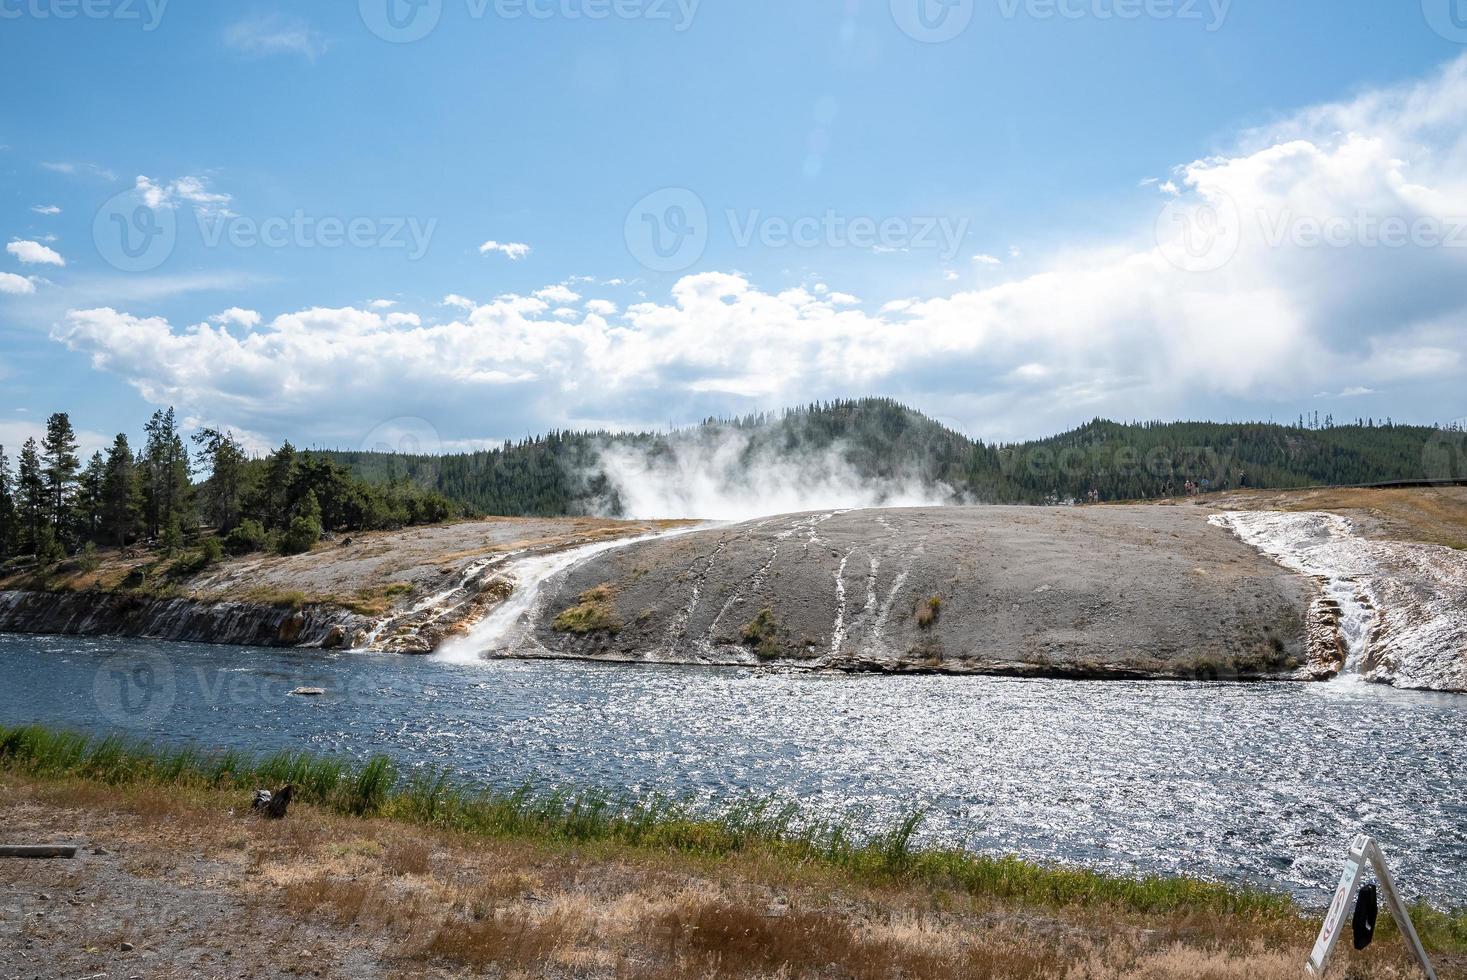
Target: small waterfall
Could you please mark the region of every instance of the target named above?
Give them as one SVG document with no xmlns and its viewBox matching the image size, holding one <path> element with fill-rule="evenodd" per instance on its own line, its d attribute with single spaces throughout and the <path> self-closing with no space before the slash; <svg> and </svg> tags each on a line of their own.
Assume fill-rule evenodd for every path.
<svg viewBox="0 0 1467 980">
<path fill-rule="evenodd" d="M 598 555 L 646 541 L 675 536 L 697 530 L 700 525 L 640 536 L 597 543 L 550 554 L 522 558 L 507 568 L 505 574 L 513 581 L 513 592 L 487 616 L 462 636 L 449 639 L 433 654 L 433 659 L 448 663 L 474 664 L 493 654 L 513 649 L 527 639 L 544 585 L 555 577 Z"/>
<path fill-rule="evenodd" d="M 1309 575 L 1320 582 L 1323 596 L 1315 604 L 1315 610 L 1333 622 L 1346 654 L 1339 677 L 1357 681 L 1364 680 L 1370 651 L 1371 637 L 1379 619 L 1378 605 L 1367 584 L 1359 579 L 1358 541 L 1347 519 L 1328 513 L 1232 512 L 1210 518 L 1210 523 L 1225 528 L 1284 567 Z"/>
<path fill-rule="evenodd" d="M 459 618 L 458 614 L 477 599 L 487 584 L 490 572 L 522 553 L 516 551 L 497 554 L 473 562 L 465 568 L 453 585 L 438 591 L 413 604 L 404 611 L 390 613 L 378 620 L 357 645 L 358 649 L 381 650 L 389 648 L 393 639 L 401 641 L 405 637 L 392 635 L 399 632 L 410 634 L 407 638 L 414 638 L 425 632 L 449 627 Z"/>
</svg>

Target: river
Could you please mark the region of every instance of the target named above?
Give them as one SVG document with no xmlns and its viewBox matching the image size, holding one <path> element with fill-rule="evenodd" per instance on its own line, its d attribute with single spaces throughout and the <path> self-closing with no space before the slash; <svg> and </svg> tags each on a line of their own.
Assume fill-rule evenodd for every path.
<svg viewBox="0 0 1467 980">
<path fill-rule="evenodd" d="M 576 784 L 634 793 L 662 792 L 709 801 L 770 794 L 799 803 L 811 813 L 846 815 L 875 828 L 917 803 L 932 807 L 925 835 L 971 848 L 1130 872 L 1185 872 L 1290 891 L 1311 905 L 1326 903 L 1351 835 L 1366 830 L 1383 840 L 1404 890 L 1447 906 L 1467 905 L 1467 698 L 1399 691 L 1349 680 L 1323 684 L 1236 685 L 829 675 L 722 669 L 515 661 L 465 662 L 375 654 L 286 651 L 110 639 L 0 635 L 0 724 L 35 722 L 99 733 L 124 732 L 159 742 L 268 751 L 289 748 L 358 757 L 385 752 L 405 766 L 447 765 L 463 779 L 500 787 Z M 289 696 L 300 686 L 325 688 L 324 698 Z"/>
</svg>

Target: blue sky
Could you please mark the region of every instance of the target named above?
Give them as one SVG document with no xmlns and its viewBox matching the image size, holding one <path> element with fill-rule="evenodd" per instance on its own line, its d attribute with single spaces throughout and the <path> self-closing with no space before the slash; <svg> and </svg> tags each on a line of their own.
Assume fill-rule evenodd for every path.
<svg viewBox="0 0 1467 980">
<path fill-rule="evenodd" d="M 65 408 L 94 437 L 135 430 L 154 407 L 174 403 L 191 422 L 232 426 L 258 447 L 283 438 L 342 447 L 403 438 L 450 450 L 565 425 L 656 426 L 828 397 L 890 393 L 984 439 L 1034 437 L 1096 416 L 1293 418 L 1303 410 L 1440 422 L 1464 416 L 1462 260 L 1451 230 L 1467 210 L 1467 86 L 1462 79 L 1467 2 L 1210 0 L 886 0 L 456 0 L 230 4 L 90 0 L 0 0 L 0 58 L 10 82 L 0 115 L 0 439 L 11 450 L 48 412 Z M 1237 234 L 1222 256 L 1176 252 L 1170 233 L 1215 227 Z M 385 25 L 386 3 L 424 37 L 406 42 Z M 1374 233 L 1394 220 L 1409 227 L 1406 243 L 1382 247 Z M 133 243 L 163 243 L 132 258 L 118 250 L 127 223 Z M 1314 226 L 1338 232 L 1339 242 L 1319 245 Z"/>
</svg>

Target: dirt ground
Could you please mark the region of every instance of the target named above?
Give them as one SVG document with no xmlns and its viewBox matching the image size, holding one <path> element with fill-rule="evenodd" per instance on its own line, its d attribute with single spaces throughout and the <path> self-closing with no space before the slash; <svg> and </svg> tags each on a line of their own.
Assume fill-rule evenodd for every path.
<svg viewBox="0 0 1467 980">
<path fill-rule="evenodd" d="M 535 977 L 568 978 L 934 978 L 1298 980 L 1316 925 L 1308 922 L 1266 924 L 1180 915 L 1144 918 L 1101 910 L 1031 910 L 945 890 L 862 886 L 831 873 L 755 857 L 713 861 L 617 848 L 474 840 L 385 821 L 354 820 L 300 808 L 279 824 L 242 816 L 245 799 L 79 782 L 41 782 L 8 774 L 0 778 L 0 826 L 7 841 L 63 840 L 84 845 L 75 861 L 0 861 L 0 980 L 290 977 L 364 978 Z M 1364 980 L 1413 976 L 1400 948 L 1381 942 L 1364 954 L 1342 951 L 1331 977 Z M 1438 962 L 1442 980 L 1467 977 L 1463 962 Z"/>
<path fill-rule="evenodd" d="M 276 602 L 283 596 L 295 596 L 298 604 L 334 603 L 348 607 L 405 604 L 415 595 L 443 588 L 474 561 L 495 555 L 524 551 L 550 551 L 611 538 L 643 534 L 681 523 L 658 521 L 631 522 L 588 518 L 489 518 L 386 531 L 335 535 L 303 555 L 254 554 L 227 560 L 179 584 L 173 591 L 180 597 L 210 601 Z M 129 575 L 142 566 L 166 567 L 167 561 L 158 553 L 136 548 L 126 551 L 102 550 L 98 568 L 88 571 L 72 567 L 51 578 L 45 586 L 52 591 L 126 590 Z M 0 590 L 32 587 L 25 573 L 0 581 Z"/>
</svg>

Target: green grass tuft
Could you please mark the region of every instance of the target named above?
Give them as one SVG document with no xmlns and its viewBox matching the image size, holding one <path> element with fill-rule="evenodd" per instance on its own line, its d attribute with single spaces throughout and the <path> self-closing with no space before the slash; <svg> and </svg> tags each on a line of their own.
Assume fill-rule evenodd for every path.
<svg viewBox="0 0 1467 980">
<path fill-rule="evenodd" d="M 559 632 L 586 635 L 594 633 L 617 633 L 622 625 L 616 614 L 614 601 L 615 595 L 614 588 L 609 584 L 602 584 L 584 592 L 578 598 L 578 604 L 563 611 L 554 619 L 553 628 Z"/>
</svg>

